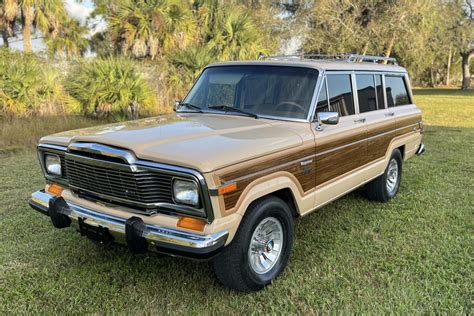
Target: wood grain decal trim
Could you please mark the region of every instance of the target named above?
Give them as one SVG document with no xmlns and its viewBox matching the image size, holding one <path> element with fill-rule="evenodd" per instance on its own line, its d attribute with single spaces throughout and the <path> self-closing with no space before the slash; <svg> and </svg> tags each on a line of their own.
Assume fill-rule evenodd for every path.
<svg viewBox="0 0 474 316">
<path fill-rule="evenodd" d="M 323 142 L 318 146 L 313 143 L 298 150 L 288 150 L 282 153 L 278 153 L 259 158 L 217 171 L 215 175 L 216 183 L 220 186 L 235 182 L 237 183 L 237 190 L 223 195 L 225 210 L 233 208 L 248 185 L 260 178 L 279 172 L 287 172 L 293 175 L 302 189 L 304 195 L 325 183 L 344 174 L 376 160 L 384 156 L 392 140 L 396 137 L 414 131 L 419 125 L 419 114 L 415 124 L 415 116 L 403 121 L 412 123 L 393 130 L 393 121 L 390 130 L 387 130 L 389 124 L 373 130 L 339 139 L 331 136 L 333 142 Z M 367 153 L 367 146 L 378 148 L 377 151 Z"/>
</svg>

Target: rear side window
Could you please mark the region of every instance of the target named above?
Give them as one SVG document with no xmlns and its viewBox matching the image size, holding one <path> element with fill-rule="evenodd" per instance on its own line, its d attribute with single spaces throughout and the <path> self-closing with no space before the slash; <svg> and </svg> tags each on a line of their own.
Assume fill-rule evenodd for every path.
<svg viewBox="0 0 474 316">
<path fill-rule="evenodd" d="M 327 83 L 329 95 L 329 105 L 331 111 L 338 112 L 340 116 L 346 116 L 355 114 L 351 81 L 350 74 L 327 74 Z"/>
<path fill-rule="evenodd" d="M 387 98 L 388 107 L 400 106 L 410 104 L 410 100 L 409 99 L 407 89 L 403 77 L 386 75 L 385 78 L 385 82 Z"/>
<path fill-rule="evenodd" d="M 375 86 L 374 75 L 370 74 L 356 74 L 356 79 L 358 94 L 359 108 L 359 112 L 362 113 L 377 110 L 377 102 L 376 91 Z"/>
</svg>

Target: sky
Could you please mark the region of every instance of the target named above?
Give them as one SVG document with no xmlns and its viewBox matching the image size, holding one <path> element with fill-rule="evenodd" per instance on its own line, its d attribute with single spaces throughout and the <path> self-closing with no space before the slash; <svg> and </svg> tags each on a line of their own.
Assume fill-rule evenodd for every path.
<svg viewBox="0 0 474 316">
<path fill-rule="evenodd" d="M 73 0 L 65 0 L 65 7 L 68 12 L 70 16 L 78 20 L 85 25 L 87 19 L 93 10 L 94 6 L 91 0 L 84 0 L 80 2 Z M 22 50 L 23 46 L 23 42 L 20 33 L 17 38 L 10 38 L 10 47 L 17 49 Z M 32 39 L 33 51 L 40 51 L 45 49 L 45 45 L 41 39 Z M 96 32 L 103 30 L 105 27 L 105 23 L 99 19 L 97 21 L 97 26 L 95 30 L 91 30 L 91 36 Z M 3 45 L 3 42 L 0 38 L 0 45 Z"/>
</svg>

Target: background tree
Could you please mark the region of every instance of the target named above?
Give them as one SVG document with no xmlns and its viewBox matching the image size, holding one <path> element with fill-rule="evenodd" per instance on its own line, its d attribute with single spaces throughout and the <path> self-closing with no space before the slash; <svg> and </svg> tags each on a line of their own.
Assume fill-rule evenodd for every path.
<svg viewBox="0 0 474 316">
<path fill-rule="evenodd" d="M 460 1 L 456 1 L 456 4 L 458 4 L 459 9 L 458 11 L 459 21 L 455 39 L 456 43 L 459 48 L 462 60 L 461 66 L 462 78 L 462 89 L 469 89 L 471 80 L 470 65 L 471 58 L 474 56 L 474 4 L 469 0 L 465 0 L 465 2 Z"/>
<path fill-rule="evenodd" d="M 54 37 L 48 34 L 45 38 L 45 43 L 47 47 L 48 54 L 51 56 L 68 59 L 80 57 L 85 53 L 89 45 L 89 42 L 86 37 L 88 33 L 88 29 L 80 24 L 80 22 L 69 17 L 64 17 L 63 22 Z"/>
<path fill-rule="evenodd" d="M 177 48 L 182 49 L 186 47 L 194 39 L 195 26 L 193 22 L 189 4 L 184 1 L 176 0 L 140 0 L 136 1 L 128 0 L 121 0 L 117 1 L 100 2 L 96 14 L 103 14 L 104 18 L 108 25 L 107 33 L 113 46 L 126 56 L 155 58 L 163 55 Z"/>
</svg>

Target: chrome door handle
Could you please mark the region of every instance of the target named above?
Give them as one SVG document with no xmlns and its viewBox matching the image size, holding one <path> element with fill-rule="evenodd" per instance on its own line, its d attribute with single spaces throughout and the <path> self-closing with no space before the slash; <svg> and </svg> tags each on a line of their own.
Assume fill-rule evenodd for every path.
<svg viewBox="0 0 474 316">
<path fill-rule="evenodd" d="M 393 116 L 396 114 L 392 112 L 389 113 L 385 114 L 385 116 Z"/>
<path fill-rule="evenodd" d="M 366 118 L 363 118 L 359 119 L 353 121 L 356 123 L 365 123 L 366 122 Z"/>
</svg>

